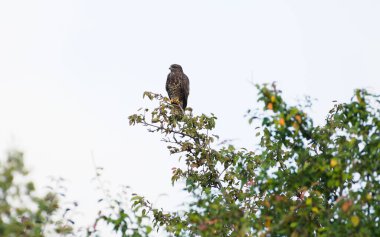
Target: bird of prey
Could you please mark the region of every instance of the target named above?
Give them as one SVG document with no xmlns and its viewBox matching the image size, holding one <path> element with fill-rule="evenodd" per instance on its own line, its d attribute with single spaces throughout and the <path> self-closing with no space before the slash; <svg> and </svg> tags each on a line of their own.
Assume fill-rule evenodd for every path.
<svg viewBox="0 0 380 237">
<path fill-rule="evenodd" d="M 184 73 L 181 66 L 177 64 L 172 64 L 169 68 L 171 72 L 168 75 L 166 83 L 166 90 L 170 99 L 172 104 L 176 104 L 184 111 L 187 105 L 188 98 L 189 94 L 189 79 Z"/>
</svg>

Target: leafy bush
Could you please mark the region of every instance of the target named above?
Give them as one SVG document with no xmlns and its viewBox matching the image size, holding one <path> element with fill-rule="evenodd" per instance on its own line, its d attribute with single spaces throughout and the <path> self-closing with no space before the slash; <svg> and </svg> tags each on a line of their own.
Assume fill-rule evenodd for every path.
<svg viewBox="0 0 380 237">
<path fill-rule="evenodd" d="M 73 226 L 74 222 L 66 217 L 67 213 L 71 211 L 60 206 L 59 194 L 53 190 L 49 191 L 44 195 L 37 195 L 34 183 L 26 179 L 28 172 L 24 165 L 22 152 L 13 151 L 8 154 L 8 159 L 4 162 L 0 163 L 0 236 L 5 237 L 35 237 L 50 236 L 54 234 L 62 236 L 67 236 L 73 234 Z"/>
<path fill-rule="evenodd" d="M 172 182 L 184 181 L 186 190 L 194 197 L 188 205 L 188 209 L 175 212 L 165 212 L 154 207 L 142 197 L 134 197 L 133 207 L 151 219 L 153 227 L 163 227 L 170 236 L 369 236 L 380 236 L 380 120 L 379 97 L 364 90 L 357 90 L 350 103 L 336 104 L 327 115 L 326 122 L 323 126 L 314 126 L 312 120 L 300 106 L 289 106 L 274 85 L 257 86 L 259 108 L 248 112 L 249 122 L 256 126 L 259 143 L 254 151 L 246 149 L 238 149 L 231 145 L 217 146 L 216 141 L 220 138 L 212 133 L 217 119 L 214 115 L 193 115 L 190 108 L 181 116 L 171 116 L 172 107 L 166 97 L 145 91 L 144 96 L 159 102 L 159 106 L 153 110 L 145 109 L 140 113 L 129 116 L 130 125 L 140 124 L 147 127 L 150 132 L 161 133 L 171 154 L 180 156 L 185 164 L 185 168 L 173 168 Z M 146 233 L 134 236 L 147 236 Z"/>
<path fill-rule="evenodd" d="M 154 229 L 165 231 L 167 236 L 229 236 L 234 237 L 265 236 L 380 236 L 380 102 L 377 96 L 362 90 L 357 90 L 349 103 L 337 104 L 329 111 L 324 126 L 315 126 L 302 105 L 291 106 L 285 103 L 279 90 L 273 85 L 258 86 L 258 103 L 255 109 L 247 113 L 248 121 L 255 129 L 258 143 L 255 149 L 238 148 L 220 141 L 218 135 L 213 133 L 217 118 L 213 115 L 193 115 L 192 108 L 187 108 L 184 114 L 171 114 L 173 107 L 168 98 L 149 92 L 144 93 L 150 100 L 158 102 L 158 107 L 153 109 L 141 109 L 139 113 L 129 116 L 129 124 L 145 126 L 149 132 L 162 134 L 162 138 L 171 154 L 181 158 L 177 168 L 173 168 L 171 182 L 183 184 L 185 189 L 192 197 L 184 210 L 168 212 L 154 206 L 143 197 L 133 193 L 127 188 L 118 196 L 111 195 L 106 189 L 105 197 L 99 200 L 99 214 L 91 227 L 87 228 L 87 236 L 99 236 L 98 223 L 106 224 L 122 237 L 138 237 L 151 235 Z M 48 236 L 52 234 L 69 235 L 80 235 L 74 229 L 74 223 L 65 217 L 68 210 L 60 206 L 57 192 L 50 192 L 41 197 L 35 194 L 34 183 L 25 181 L 26 172 L 21 153 L 12 151 L 5 163 L 0 163 L 0 236 Z M 101 169 L 97 168 L 97 179 L 102 189 Z"/>
</svg>

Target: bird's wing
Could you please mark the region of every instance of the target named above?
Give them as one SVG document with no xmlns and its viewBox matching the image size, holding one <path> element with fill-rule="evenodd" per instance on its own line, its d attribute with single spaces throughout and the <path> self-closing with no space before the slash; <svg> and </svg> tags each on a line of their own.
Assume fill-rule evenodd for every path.
<svg viewBox="0 0 380 237">
<path fill-rule="evenodd" d="M 187 101 L 189 94 L 189 81 L 188 77 L 184 74 L 183 73 L 183 78 L 182 82 L 181 93 L 183 101 L 183 109 L 185 109 L 187 105 Z"/>
<path fill-rule="evenodd" d="M 170 72 L 167 77 L 166 86 L 165 85 L 166 89 L 166 90 L 170 98 L 169 88 L 170 74 Z"/>
</svg>

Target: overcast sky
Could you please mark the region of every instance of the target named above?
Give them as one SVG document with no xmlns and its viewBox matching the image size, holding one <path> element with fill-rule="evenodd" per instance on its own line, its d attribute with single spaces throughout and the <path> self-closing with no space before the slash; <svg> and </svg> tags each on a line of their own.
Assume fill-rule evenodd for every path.
<svg viewBox="0 0 380 237">
<path fill-rule="evenodd" d="M 255 90 L 251 83 L 277 82 L 291 104 L 306 94 L 317 99 L 311 112 L 317 123 L 321 124 L 334 99 L 343 102 L 348 101 L 356 88 L 366 88 L 375 93 L 380 93 L 380 1 L 321 0 L 317 1 L 221 1 L 177 1 L 81 1 L 77 0 L 53 1 L 13 1 L 2 0 L 0 7 L 0 159 L 4 159 L 8 148 L 18 148 L 25 152 L 27 165 L 32 169 L 34 178 L 40 186 L 47 185 L 49 175 L 67 178 L 70 198 L 78 200 L 84 217 L 80 221 L 85 224 L 95 213 L 95 185 L 90 181 L 94 174 L 93 156 L 96 164 L 105 168 L 105 178 L 115 186 L 123 184 L 132 186 L 135 191 L 146 196 L 158 205 L 173 209 L 183 201 L 171 186 L 171 169 L 178 161 L 170 156 L 159 136 L 154 136 L 141 127 L 129 127 L 127 117 L 142 106 L 150 104 L 143 101 L 142 95 L 145 90 L 165 94 L 165 82 L 170 64 L 180 64 L 190 79 L 189 105 L 197 113 L 213 113 L 218 117 L 217 131 L 223 139 L 235 139 L 234 144 L 253 148 L 255 134 L 244 117 L 246 110 L 255 107 Z M 168 197 L 158 197 L 162 193 L 168 193 Z"/>
</svg>

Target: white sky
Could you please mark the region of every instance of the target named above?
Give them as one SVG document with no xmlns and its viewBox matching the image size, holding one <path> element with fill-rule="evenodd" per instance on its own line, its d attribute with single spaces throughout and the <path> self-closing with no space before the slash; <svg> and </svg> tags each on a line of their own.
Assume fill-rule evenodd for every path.
<svg viewBox="0 0 380 237">
<path fill-rule="evenodd" d="M 1 159 L 5 158 L 5 150 L 15 147 L 25 150 L 27 163 L 32 169 L 35 180 L 42 186 L 48 184 L 47 175 L 62 176 L 68 180 L 70 198 L 78 200 L 84 217 L 81 222 L 86 224 L 95 212 L 95 185 L 89 181 L 94 175 L 91 152 L 98 164 L 106 169 L 105 178 L 115 185 L 123 184 L 132 186 L 134 191 L 146 195 L 158 205 L 174 209 L 182 200 L 178 194 L 158 198 L 159 194 L 175 192 L 170 183 L 171 170 L 177 160 L 169 155 L 159 136 L 153 136 L 140 127 L 129 127 L 127 117 L 146 104 L 141 98 L 144 90 L 166 94 L 164 87 L 169 64 L 180 63 L 190 79 L 189 105 L 197 113 L 214 113 L 218 116 L 217 131 L 223 138 L 236 139 L 235 144 L 249 146 L 254 143 L 254 132 L 243 116 L 246 110 L 255 106 L 255 89 L 249 82 L 259 83 L 276 81 L 290 102 L 307 94 L 317 99 L 312 114 L 320 124 L 332 104 L 332 100 L 347 101 L 355 88 L 364 88 L 380 93 L 380 1 L 321 0 L 317 1 L 150 1 L 51 1 L 30 1 L 2 0 L 0 4 L 0 143 Z"/>
</svg>

